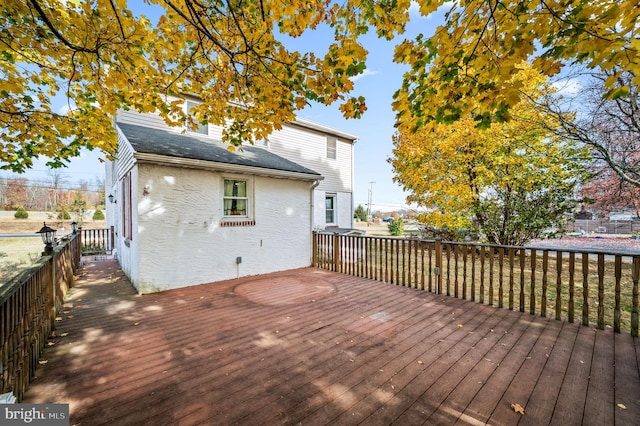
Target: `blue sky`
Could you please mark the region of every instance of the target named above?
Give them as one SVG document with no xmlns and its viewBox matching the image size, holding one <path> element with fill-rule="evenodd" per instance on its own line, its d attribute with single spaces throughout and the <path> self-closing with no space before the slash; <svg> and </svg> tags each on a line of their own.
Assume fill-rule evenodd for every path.
<svg viewBox="0 0 640 426">
<path fill-rule="evenodd" d="M 315 105 L 306 108 L 298 114 L 300 117 L 360 136 L 355 148 L 355 180 L 354 197 L 355 207 L 359 204 L 366 206 L 370 188 L 372 192 L 372 201 L 374 210 L 388 211 L 402 209 L 405 205 L 405 195 L 400 187 L 392 182 L 393 175 L 391 167 L 387 160 L 391 154 L 394 129 L 394 113 L 391 108 L 392 96 L 402 83 L 402 75 L 406 68 L 392 62 L 394 46 L 405 38 L 412 38 L 419 33 L 431 36 L 442 17 L 442 13 L 425 18 L 416 13 L 412 13 L 411 20 L 407 27 L 407 31 L 392 41 L 377 38 L 374 31 L 361 39 L 369 53 L 366 72 L 356 80 L 353 95 L 366 97 L 368 109 L 361 120 L 345 120 L 336 105 L 330 106 Z M 104 177 L 104 166 L 99 160 L 105 156 L 97 151 L 84 151 L 81 157 L 73 159 L 67 169 L 62 170 L 68 182 L 89 181 Z M 305 50 L 310 50 L 324 55 L 322 48 L 328 44 L 332 36 L 330 31 L 323 29 L 303 35 L 300 39 L 293 40 L 293 45 Z M 48 170 L 44 161 L 35 161 L 33 169 L 23 175 L 30 179 L 47 178 Z M 153 9 L 139 1 L 137 7 L 132 6 L 134 13 L 144 13 L 154 22 Z M 16 176 L 8 172 L 0 172 L 0 178 Z"/>
</svg>

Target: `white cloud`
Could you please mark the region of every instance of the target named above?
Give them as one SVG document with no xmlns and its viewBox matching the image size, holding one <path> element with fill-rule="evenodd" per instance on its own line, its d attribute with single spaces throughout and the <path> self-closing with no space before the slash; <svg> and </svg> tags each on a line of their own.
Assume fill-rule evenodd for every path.
<svg viewBox="0 0 640 426">
<path fill-rule="evenodd" d="M 76 108 L 75 104 L 71 104 L 67 103 L 58 109 L 58 113 L 61 115 L 66 115 L 71 111 L 76 109 Z"/>
<path fill-rule="evenodd" d="M 365 69 L 363 73 L 353 77 L 350 79 L 354 82 L 363 78 L 366 77 L 378 74 L 378 72 L 373 70 Z"/>
<path fill-rule="evenodd" d="M 455 5 L 456 1 L 449 1 L 444 3 L 433 13 L 423 18 L 431 20 L 434 13 L 445 13 L 451 9 Z M 420 5 L 418 1 L 412 0 L 409 9 L 409 13 L 413 15 L 420 15 Z"/>
<path fill-rule="evenodd" d="M 552 85 L 557 92 L 557 94 L 564 95 L 568 95 L 573 96 L 579 93 L 582 89 L 582 83 L 577 79 L 573 78 L 571 79 L 553 82 Z"/>
</svg>

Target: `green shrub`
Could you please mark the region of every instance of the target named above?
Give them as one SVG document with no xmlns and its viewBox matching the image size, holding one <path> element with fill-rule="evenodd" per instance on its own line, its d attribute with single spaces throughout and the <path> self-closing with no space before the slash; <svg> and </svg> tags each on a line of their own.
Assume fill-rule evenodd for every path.
<svg viewBox="0 0 640 426">
<path fill-rule="evenodd" d="M 388 228 L 391 235 L 395 236 L 399 236 L 403 234 L 404 232 L 404 222 L 402 218 L 401 217 L 396 219 L 389 223 Z"/>
<path fill-rule="evenodd" d="M 96 209 L 92 217 L 93 220 L 105 220 L 105 218 L 104 214 L 101 209 Z"/>
<path fill-rule="evenodd" d="M 367 213 L 363 206 L 359 204 L 354 213 L 354 218 L 359 220 L 363 222 L 367 222 Z"/>
<path fill-rule="evenodd" d="M 60 220 L 70 220 L 71 218 L 70 214 L 66 209 L 62 209 L 58 212 L 57 219 Z"/>
<path fill-rule="evenodd" d="M 27 219 L 29 215 L 28 216 L 28 212 L 24 209 L 25 208 L 19 207 L 14 214 L 14 217 L 17 219 Z"/>
</svg>

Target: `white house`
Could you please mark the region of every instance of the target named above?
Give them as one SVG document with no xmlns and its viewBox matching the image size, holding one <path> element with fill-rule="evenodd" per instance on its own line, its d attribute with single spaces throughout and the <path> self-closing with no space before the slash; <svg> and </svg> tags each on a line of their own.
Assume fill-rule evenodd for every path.
<svg viewBox="0 0 640 426">
<path fill-rule="evenodd" d="M 312 231 L 329 228 L 351 228 L 353 224 L 353 151 L 358 137 L 305 120 L 297 120 L 271 135 L 268 141 L 231 152 L 220 141 L 222 128 L 206 125 L 194 132 L 169 127 L 157 115 L 120 112 L 116 118 L 119 142 L 119 149 L 115 160 L 106 165 L 106 194 L 113 202 L 107 204 L 107 223 L 116 227 L 115 252 L 120 265 L 140 293 L 147 293 L 233 278 L 309 266 L 312 258 Z"/>
</svg>

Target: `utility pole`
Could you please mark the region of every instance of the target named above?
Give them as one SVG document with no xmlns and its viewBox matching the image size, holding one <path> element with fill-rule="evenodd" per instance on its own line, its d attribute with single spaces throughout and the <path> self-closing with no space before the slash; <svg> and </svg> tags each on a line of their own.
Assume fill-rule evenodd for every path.
<svg viewBox="0 0 640 426">
<path fill-rule="evenodd" d="M 372 195 L 372 190 L 373 184 L 376 182 L 371 181 L 369 182 L 370 186 L 368 193 L 368 199 L 367 218 L 367 225 L 368 227 L 371 220 L 371 215 Z"/>
</svg>

